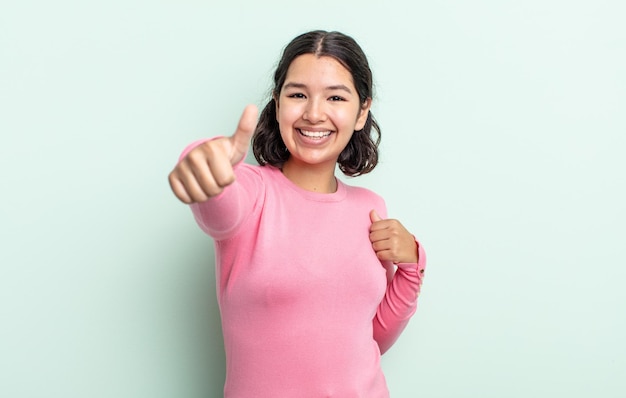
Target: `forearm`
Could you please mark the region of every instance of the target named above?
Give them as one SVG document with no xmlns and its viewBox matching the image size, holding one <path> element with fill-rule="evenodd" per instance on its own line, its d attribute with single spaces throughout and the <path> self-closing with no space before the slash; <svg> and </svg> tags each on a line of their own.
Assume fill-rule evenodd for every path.
<svg viewBox="0 0 626 398">
<path fill-rule="evenodd" d="M 417 247 L 418 259 L 417 263 L 400 263 L 391 281 L 388 285 L 385 295 L 377 310 L 373 323 L 374 333 L 374 338 L 378 343 L 381 353 L 385 352 L 393 345 L 407 325 L 410 319 L 416 311 L 418 298 L 424 274 L 426 263 L 426 255 L 421 245 L 417 242 Z"/>
<path fill-rule="evenodd" d="M 207 234 L 217 239 L 222 239 L 231 235 L 245 220 L 247 214 L 251 211 L 253 204 L 251 200 L 254 196 L 247 194 L 246 189 L 238 181 L 229 186 L 219 195 L 210 199 L 205 202 L 191 204 L 190 208 L 195 219 L 199 227 Z"/>
<path fill-rule="evenodd" d="M 220 239 L 228 236 L 244 222 L 247 216 L 253 208 L 261 187 L 259 175 L 250 167 L 240 162 L 232 167 L 236 177 L 234 182 L 224 188 L 221 193 L 202 202 L 197 202 L 190 205 L 195 220 L 203 231 L 215 238 Z M 195 148 L 207 142 L 221 137 L 197 140 L 186 147 L 180 156 L 179 161 L 183 159 Z"/>
</svg>

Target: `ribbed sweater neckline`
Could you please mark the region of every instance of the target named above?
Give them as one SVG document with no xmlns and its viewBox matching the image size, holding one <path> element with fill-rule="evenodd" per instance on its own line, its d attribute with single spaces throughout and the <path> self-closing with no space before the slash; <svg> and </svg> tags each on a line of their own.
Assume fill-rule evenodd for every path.
<svg viewBox="0 0 626 398">
<path fill-rule="evenodd" d="M 269 168 L 270 173 L 275 180 L 284 187 L 288 188 L 297 193 L 305 199 L 320 202 L 338 202 L 346 198 L 347 192 L 346 186 L 343 182 L 336 178 L 337 186 L 337 190 L 332 193 L 323 193 L 305 190 L 294 183 L 285 176 L 279 168 L 272 166 L 264 166 Z"/>
</svg>

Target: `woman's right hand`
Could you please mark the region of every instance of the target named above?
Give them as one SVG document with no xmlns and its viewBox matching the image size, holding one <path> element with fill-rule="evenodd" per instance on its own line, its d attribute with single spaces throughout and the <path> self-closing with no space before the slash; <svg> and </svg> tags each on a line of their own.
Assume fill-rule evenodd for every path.
<svg viewBox="0 0 626 398">
<path fill-rule="evenodd" d="M 258 109 L 253 105 L 248 105 L 244 110 L 235 133 L 229 137 L 222 137 L 205 142 L 193 149 L 180 161 L 169 175 L 169 182 L 172 190 L 178 199 L 187 204 L 203 202 L 221 193 L 225 187 L 233 183 L 236 178 L 232 167 L 244 159 L 257 123 Z"/>
</svg>

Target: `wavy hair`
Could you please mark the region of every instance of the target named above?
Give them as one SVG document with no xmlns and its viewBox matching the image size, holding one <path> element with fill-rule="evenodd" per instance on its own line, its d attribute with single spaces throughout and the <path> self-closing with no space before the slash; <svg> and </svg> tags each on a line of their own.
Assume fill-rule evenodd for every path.
<svg viewBox="0 0 626 398">
<path fill-rule="evenodd" d="M 260 165 L 269 164 L 278 168 L 288 159 L 290 155 L 281 137 L 276 113 L 276 102 L 286 78 L 289 66 L 298 56 L 306 54 L 314 54 L 319 57 L 324 56 L 332 57 L 340 63 L 351 73 L 361 105 L 373 96 L 373 83 L 372 74 L 367 58 L 358 43 L 351 37 L 339 32 L 329 32 L 321 30 L 316 30 L 296 36 L 285 48 L 274 74 L 274 84 L 271 94 L 271 98 L 262 111 L 252 139 L 253 154 Z M 368 173 L 374 169 L 378 162 L 378 148 L 381 138 L 380 128 L 370 110 L 366 122 L 362 130 L 355 131 L 346 147 L 339 156 L 337 162 L 341 171 L 346 175 L 352 177 Z"/>
</svg>

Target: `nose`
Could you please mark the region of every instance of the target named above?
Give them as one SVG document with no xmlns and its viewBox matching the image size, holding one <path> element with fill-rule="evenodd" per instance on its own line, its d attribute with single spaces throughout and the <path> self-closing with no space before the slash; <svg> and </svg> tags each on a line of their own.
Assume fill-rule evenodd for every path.
<svg viewBox="0 0 626 398">
<path fill-rule="evenodd" d="M 324 107 L 323 101 L 318 99 L 310 99 L 307 103 L 304 111 L 303 118 L 310 123 L 314 124 L 322 122 L 326 120 L 326 115 Z"/>
</svg>

